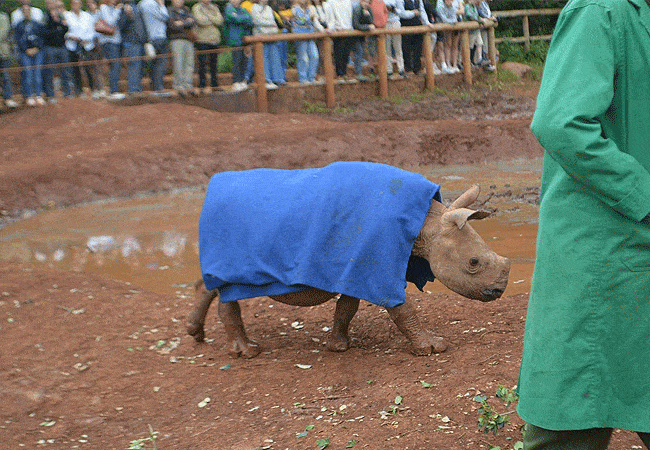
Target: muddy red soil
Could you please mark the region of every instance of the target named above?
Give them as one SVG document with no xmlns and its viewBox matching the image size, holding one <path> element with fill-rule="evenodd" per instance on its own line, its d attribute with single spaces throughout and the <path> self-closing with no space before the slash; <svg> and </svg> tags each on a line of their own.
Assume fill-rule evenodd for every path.
<svg viewBox="0 0 650 450">
<path fill-rule="evenodd" d="M 0 440 L 2 448 L 124 449 L 155 431 L 157 449 L 307 449 L 326 448 L 419 449 L 512 448 L 520 438 L 521 419 L 494 396 L 498 385 L 516 385 L 528 293 L 518 291 L 486 305 L 446 292 L 408 290 L 407 295 L 417 304 L 422 322 L 450 343 L 447 352 L 423 358 L 410 355 L 406 340 L 381 309 L 364 301 L 350 328 L 356 345 L 344 354 L 325 350 L 334 304 L 310 308 L 289 307 L 262 297 L 242 303 L 243 315 L 249 336 L 259 341 L 264 351 L 252 360 L 232 359 L 226 354 L 224 337 L 215 310 L 209 313 L 206 325 L 208 343 L 198 344 L 184 332 L 184 322 L 193 300 L 189 285 L 169 296 L 105 276 L 55 270 L 50 264 L 0 262 Z M 524 83 L 502 90 L 485 87 L 426 95 L 417 101 L 366 101 L 348 110 L 316 115 L 227 114 L 204 109 L 198 104 L 175 102 L 129 105 L 73 99 L 51 106 L 0 114 L 0 208 L 4 224 L 45 209 L 62 208 L 83 202 L 204 185 L 215 171 L 261 167 L 298 168 L 320 166 L 336 160 L 376 161 L 409 168 L 463 164 L 470 170 L 495 162 L 539 158 L 543 152 L 528 130 L 536 85 Z M 499 413 L 510 412 L 510 422 L 496 436 L 478 431 L 478 394 L 485 395 Z M 641 445 L 631 433 L 617 432 L 611 448 L 621 449 Z M 490 196 L 509 195 L 501 176 L 494 174 L 496 191 L 482 195 L 483 206 L 490 207 Z M 528 181 L 533 206 L 538 173 Z"/>
</svg>

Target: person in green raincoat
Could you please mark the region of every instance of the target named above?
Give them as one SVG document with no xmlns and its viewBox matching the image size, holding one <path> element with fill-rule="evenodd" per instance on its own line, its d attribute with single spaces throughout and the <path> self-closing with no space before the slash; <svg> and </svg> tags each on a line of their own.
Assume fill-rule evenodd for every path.
<svg viewBox="0 0 650 450">
<path fill-rule="evenodd" d="M 646 0 L 569 0 L 559 17 L 548 54 L 531 129 L 545 150 L 536 259 L 527 314 L 523 355 L 518 386 L 519 397 L 518 414 L 528 423 L 524 438 L 524 449 L 606 449 L 613 427 L 637 431 L 646 446 L 650 445 L 650 23 L 650 8 Z"/>
</svg>

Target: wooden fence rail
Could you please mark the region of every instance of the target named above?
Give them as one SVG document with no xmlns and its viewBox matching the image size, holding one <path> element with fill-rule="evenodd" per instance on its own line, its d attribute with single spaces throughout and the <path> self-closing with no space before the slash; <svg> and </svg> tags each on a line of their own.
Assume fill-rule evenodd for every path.
<svg viewBox="0 0 650 450">
<path fill-rule="evenodd" d="M 522 17 L 523 36 L 519 37 L 503 38 L 497 38 L 494 43 L 500 43 L 506 41 L 518 43 L 524 43 L 526 50 L 530 49 L 530 45 L 532 41 L 547 40 L 551 39 L 552 35 L 538 35 L 530 36 L 529 19 L 530 16 L 548 15 L 558 15 L 562 9 L 555 9 L 549 8 L 547 9 L 540 9 L 501 11 L 494 11 L 493 13 L 495 17 L 499 18 Z"/>
<path fill-rule="evenodd" d="M 403 27 L 394 30 L 378 29 L 368 32 L 354 31 L 306 33 L 292 33 L 252 36 L 245 37 L 244 42 L 253 46 L 253 52 L 258 112 L 268 112 L 268 102 L 266 84 L 264 73 L 263 43 L 271 42 L 306 40 L 322 40 L 323 63 L 325 74 L 326 102 L 327 107 L 332 108 L 336 106 L 334 64 L 332 58 L 333 39 L 343 37 L 362 37 L 372 35 L 377 37 L 377 73 L 379 85 L 379 96 L 383 98 L 388 97 L 388 83 L 386 43 L 386 34 L 425 34 L 426 38 L 431 32 L 446 31 L 459 31 L 461 35 L 462 60 L 464 72 L 464 79 L 467 84 L 472 84 L 472 74 L 469 43 L 469 31 L 474 30 L 488 28 L 488 55 L 492 65 L 496 65 L 496 51 L 494 33 L 494 25 L 482 26 L 475 22 L 462 22 L 455 25 L 437 24 L 426 26 Z M 424 38 L 423 43 L 423 49 L 425 77 L 425 88 L 430 90 L 434 88 L 433 59 L 432 39 Z"/>
</svg>

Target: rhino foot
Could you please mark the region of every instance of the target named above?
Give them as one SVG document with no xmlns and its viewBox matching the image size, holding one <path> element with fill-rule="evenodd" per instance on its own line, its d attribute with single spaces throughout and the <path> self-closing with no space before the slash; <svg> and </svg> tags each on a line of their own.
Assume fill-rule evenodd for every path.
<svg viewBox="0 0 650 450">
<path fill-rule="evenodd" d="M 426 331 L 417 344 L 413 342 L 412 349 L 412 353 L 417 356 L 428 356 L 434 353 L 441 353 L 447 350 L 448 346 L 445 340 L 441 337 L 435 336 L 430 331 Z"/>
<path fill-rule="evenodd" d="M 188 316 L 188 321 L 186 325 L 186 330 L 189 335 L 194 337 L 196 342 L 203 342 L 205 337 L 204 324 L 198 320 L 197 313 L 196 311 L 192 311 Z"/>
<path fill-rule="evenodd" d="M 358 342 L 355 338 L 350 338 L 347 336 L 337 336 L 331 333 L 327 347 L 329 351 L 338 352 L 345 352 L 351 347 Z"/>
<path fill-rule="evenodd" d="M 238 338 L 232 340 L 229 344 L 230 348 L 228 354 L 232 357 L 236 358 L 241 356 L 242 357 L 248 359 L 252 358 L 256 356 L 261 352 L 261 348 L 258 343 L 254 341 L 247 338 Z"/>
</svg>

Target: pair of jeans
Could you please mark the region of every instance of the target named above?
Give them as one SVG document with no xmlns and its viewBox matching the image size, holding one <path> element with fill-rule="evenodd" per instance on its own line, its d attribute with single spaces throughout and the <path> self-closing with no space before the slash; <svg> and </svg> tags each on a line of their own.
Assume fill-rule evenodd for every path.
<svg viewBox="0 0 650 450">
<path fill-rule="evenodd" d="M 69 66 L 57 68 L 43 68 L 43 80 L 45 92 L 48 98 L 54 98 L 55 96 L 53 81 L 53 77 L 55 70 L 59 71 L 61 83 L 61 89 L 65 97 L 70 96 L 71 92 L 71 69 Z M 46 46 L 43 50 L 44 65 L 59 64 L 66 64 L 70 63 L 68 49 L 64 47 L 58 47 Z"/>
<path fill-rule="evenodd" d="M 95 86 L 96 78 L 92 65 L 82 65 L 84 66 L 74 65 L 72 73 L 75 92 L 78 95 L 83 93 L 82 68 L 85 73 L 88 80 L 89 89 L 93 90 Z M 90 60 L 90 53 L 83 50 L 71 51 L 69 53 L 69 60 L 73 63 Z"/>
<path fill-rule="evenodd" d="M 193 85 L 194 59 L 194 47 L 192 42 L 186 39 L 174 39 L 170 41 L 170 46 L 173 57 L 172 65 L 173 67 L 173 88 L 177 90 L 184 90 L 191 89 Z"/>
<path fill-rule="evenodd" d="M 316 75 L 318 70 L 319 56 L 318 49 L 315 41 L 311 40 L 295 41 L 296 48 L 297 60 L 296 62 L 297 66 L 298 78 L 300 82 L 314 81 Z"/>
<path fill-rule="evenodd" d="M 423 34 L 406 34 L 402 36 L 402 46 L 405 70 L 407 72 L 413 72 L 414 74 L 418 74 L 422 67 L 421 62 L 423 43 Z"/>
<path fill-rule="evenodd" d="M 167 53 L 168 41 L 167 39 L 153 39 L 151 42 L 155 50 L 156 54 L 151 63 L 151 89 L 154 91 L 161 91 L 164 87 L 163 79 L 167 63 L 166 58 L 160 55 Z"/>
<path fill-rule="evenodd" d="M 232 50 L 232 83 L 240 83 L 245 81 L 246 69 L 248 62 L 248 58 L 244 54 L 244 50 Z"/>
<path fill-rule="evenodd" d="M 120 44 L 107 42 L 108 43 L 101 44 L 104 52 L 104 57 L 109 60 L 109 85 L 110 93 L 115 93 L 119 91 L 119 80 L 121 65 L 119 59 L 121 56 L 121 48 Z"/>
<path fill-rule="evenodd" d="M 0 81 L 3 84 L 2 93 L 4 99 L 7 100 L 12 98 L 12 83 L 9 71 L 7 70 L 2 72 L 0 75 Z M 10 67 L 10 63 L 9 59 L 0 58 L 0 70 L 4 69 L 8 69 Z"/>
<path fill-rule="evenodd" d="M 144 46 L 143 44 L 128 42 L 123 42 L 124 56 L 127 58 L 135 58 L 127 62 L 127 88 L 128 92 L 142 92 L 143 63 L 141 58 L 144 56 Z"/>
<path fill-rule="evenodd" d="M 341 77 L 347 75 L 347 67 L 351 50 L 354 43 L 355 38 L 345 37 L 338 38 L 333 38 L 333 48 L 335 68 L 337 77 Z"/>
<path fill-rule="evenodd" d="M 285 73 L 282 63 L 281 56 L 281 45 L 280 47 L 281 42 L 264 43 L 263 46 L 264 67 L 266 83 L 270 82 L 278 84 L 286 84 Z"/>
<path fill-rule="evenodd" d="M 201 89 L 207 86 L 207 82 L 206 69 L 209 68 L 210 76 L 210 83 L 211 87 L 218 87 L 218 52 L 203 53 L 199 53 L 204 51 L 217 50 L 220 46 L 217 44 L 201 43 L 197 42 L 195 45 L 196 50 L 199 52 L 197 56 L 198 64 L 198 85 Z"/>
<path fill-rule="evenodd" d="M 354 42 L 352 47 L 354 70 L 355 75 L 362 75 L 362 71 L 364 59 L 363 38 L 353 38 Z"/>
<path fill-rule="evenodd" d="M 402 36 L 398 34 L 392 35 L 387 33 L 386 38 L 386 48 L 388 67 L 388 73 L 389 75 L 393 73 L 393 66 L 391 59 L 393 52 L 397 63 L 398 72 L 404 72 L 404 60 L 402 50 Z M 386 28 L 391 30 L 396 29 L 400 29 L 401 25 L 399 21 L 387 22 Z"/>
<path fill-rule="evenodd" d="M 36 55 L 30 56 L 25 53 L 20 53 L 20 61 L 23 68 L 22 84 L 21 89 L 23 97 L 27 98 L 41 95 L 42 87 L 42 74 L 43 52 L 39 51 Z"/>
<path fill-rule="evenodd" d="M 278 41 L 277 43 L 279 51 L 280 63 L 281 63 L 282 73 L 285 74 L 288 66 L 289 42 L 287 41 Z M 285 28 L 281 29 L 281 33 L 285 34 L 289 32 L 289 30 Z M 283 74 L 283 81 L 285 78 Z"/>
</svg>

